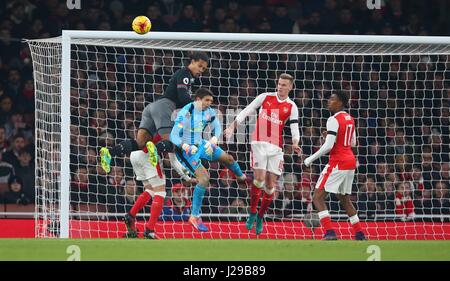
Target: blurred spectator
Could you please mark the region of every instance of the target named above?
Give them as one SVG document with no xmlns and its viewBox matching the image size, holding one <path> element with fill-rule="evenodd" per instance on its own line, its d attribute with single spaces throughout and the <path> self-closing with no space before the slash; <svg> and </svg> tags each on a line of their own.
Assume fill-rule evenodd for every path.
<svg viewBox="0 0 450 281">
<path fill-rule="evenodd" d="M 19 159 L 19 165 L 15 169 L 15 173 L 22 181 L 22 190 L 30 200 L 34 202 L 35 196 L 35 165 L 33 160 L 32 162 L 32 157 L 29 151 L 24 149 L 19 152 L 18 161 Z"/>
<path fill-rule="evenodd" d="M 312 191 L 314 188 L 314 182 L 316 182 L 315 176 L 312 175 L 311 171 L 312 167 L 304 167 L 303 171 L 302 172 L 300 181 L 296 184 L 296 188 L 298 192 L 294 195 L 296 200 L 300 200 L 301 205 L 302 205 L 301 209 L 303 213 L 307 212 L 308 213 L 312 211 L 313 211 L 312 195 Z"/>
<path fill-rule="evenodd" d="M 5 127 L 1 126 L 0 127 L 0 154 L 5 152 L 9 147 L 9 143 L 6 137 L 6 132 Z"/>
<path fill-rule="evenodd" d="M 72 175 L 71 185 L 70 190 L 71 188 L 71 200 L 72 204 L 75 204 L 75 206 L 80 203 L 88 203 L 90 202 L 89 197 L 89 184 L 88 177 L 87 168 L 83 166 L 80 166 L 75 169 L 75 171 Z"/>
<path fill-rule="evenodd" d="M 127 211 L 129 211 L 135 203 L 135 202 L 137 198 L 137 186 L 135 180 L 131 178 L 127 178 L 125 182 L 124 194 L 126 207 Z"/>
<path fill-rule="evenodd" d="M 185 32 L 193 32 L 201 30 L 202 25 L 201 24 L 196 17 L 195 13 L 194 6 L 190 4 L 186 4 L 183 8 L 182 14 L 178 20 L 173 26 L 174 31 Z"/>
<path fill-rule="evenodd" d="M 337 26 L 337 30 L 339 34 L 355 34 L 359 33 L 359 26 L 355 24 L 354 20 L 353 20 L 351 11 L 347 8 L 345 8 L 340 11 L 339 18 L 339 23 Z"/>
<path fill-rule="evenodd" d="M 363 214 L 365 213 L 368 219 L 374 219 L 376 213 L 380 206 L 377 206 L 378 199 L 377 196 L 377 187 L 375 182 L 372 177 L 368 177 L 365 183 L 361 183 L 357 194 L 358 196 L 357 201 L 358 199 L 358 212 Z"/>
<path fill-rule="evenodd" d="M 9 182 L 11 178 L 15 176 L 15 174 L 14 167 L 10 164 L 4 161 L 3 158 L 3 153 L 0 153 L 0 198 L 2 198 L 4 193 L 9 190 Z"/>
<path fill-rule="evenodd" d="M 271 20 L 271 32 L 276 33 L 283 33 L 287 34 L 292 33 L 293 29 L 294 21 L 290 18 L 288 14 L 288 10 L 287 6 L 283 5 L 280 5 L 275 8 L 275 13 L 272 19 Z"/>
<path fill-rule="evenodd" d="M 232 201 L 236 198 L 240 197 L 238 189 L 238 185 L 234 174 L 227 168 L 223 168 L 225 169 L 220 170 L 219 175 L 218 182 L 217 186 L 211 186 L 208 190 L 206 196 L 207 200 L 204 204 L 203 210 L 206 212 L 210 212 L 217 213 L 221 212 L 230 205 Z"/>
<path fill-rule="evenodd" d="M 164 207 L 161 217 L 162 220 L 167 221 L 186 221 L 189 219 L 190 213 L 191 202 L 186 195 L 187 190 L 181 183 L 177 183 L 172 186 L 172 195 L 169 199 Z"/>
<path fill-rule="evenodd" d="M 5 89 L 7 94 L 11 96 L 15 102 L 16 100 L 20 98 L 20 97 L 22 90 L 23 85 L 22 84 L 21 77 L 20 73 L 18 69 L 13 68 L 8 71 L 8 78 L 7 83 Z"/>
<path fill-rule="evenodd" d="M 4 161 L 5 161 L 11 164 L 15 167 L 18 167 L 20 163 L 19 164 L 19 159 L 18 159 L 20 151 L 24 149 L 25 147 L 25 139 L 23 135 L 19 134 L 18 134 L 13 137 L 12 144 L 11 148 L 6 152 L 4 153 L 3 157 Z"/>
<path fill-rule="evenodd" d="M 324 29 L 324 27 L 321 20 L 321 16 L 320 12 L 317 11 L 312 13 L 311 14 L 308 21 L 306 25 L 303 26 L 303 30 L 300 26 L 299 29 L 300 33 L 318 34 L 322 33 Z"/>
<path fill-rule="evenodd" d="M 295 213 L 304 212 L 303 207 L 300 201 L 295 198 L 298 191 L 295 188 L 298 181 L 296 176 L 291 173 L 285 173 L 282 178 L 282 182 L 283 186 L 277 197 L 275 197 L 274 204 L 275 213 L 282 215 L 284 217 L 288 217 Z"/>
<path fill-rule="evenodd" d="M 24 139 L 31 139 L 32 135 L 32 130 L 28 126 L 26 122 L 24 122 L 24 115 L 20 113 L 16 112 L 11 115 L 9 122 L 8 121 L 5 125 L 6 133 L 6 138 L 10 138 L 16 135 L 22 135 Z"/>
<path fill-rule="evenodd" d="M 169 28 L 166 22 L 163 21 L 161 15 L 161 11 L 158 5 L 156 4 L 150 4 L 147 9 L 147 16 L 151 21 L 152 25 L 151 30 L 154 31 L 169 31 Z"/>
<path fill-rule="evenodd" d="M 396 206 L 396 210 L 395 211 L 397 215 L 400 215 L 402 220 L 406 221 L 414 219 L 415 215 L 414 204 L 413 205 L 412 195 L 412 191 L 409 183 L 407 182 L 402 182 L 397 185 L 396 199 L 395 197 Z"/>
<path fill-rule="evenodd" d="M 440 181 L 435 184 L 435 186 L 433 190 L 434 191 L 432 203 L 433 210 L 435 210 L 437 214 L 446 214 L 446 215 L 450 214 L 450 194 L 449 187 L 445 182 L 441 181 Z"/>
<path fill-rule="evenodd" d="M 23 186 L 22 180 L 20 178 L 16 177 L 12 177 L 9 181 L 9 191 L 4 194 L 4 200 L 5 204 L 12 204 L 27 205 L 31 203 L 32 203 L 32 201 L 23 190 L 22 186 Z"/>
<path fill-rule="evenodd" d="M 418 166 L 414 166 L 412 171 L 411 176 L 410 186 L 412 186 L 412 190 L 414 195 L 414 197 L 420 197 L 422 192 L 423 191 L 425 187 L 424 184 L 424 180 L 422 175 L 421 170 Z"/>
<path fill-rule="evenodd" d="M 219 7 L 215 9 L 214 16 L 214 20 L 213 31 L 216 32 L 223 30 L 223 25 L 227 14 L 225 9 L 221 7 Z"/>
<path fill-rule="evenodd" d="M 3 95 L 0 99 L 0 124 L 4 126 L 4 125 L 10 118 L 13 112 L 12 111 L 13 102 L 11 97 L 6 95 Z"/>
<path fill-rule="evenodd" d="M 224 21 L 221 29 L 219 30 L 222 32 L 231 33 L 235 33 L 239 32 L 239 27 L 236 22 L 235 19 L 231 17 L 226 17 Z"/>
<path fill-rule="evenodd" d="M 243 199 L 239 198 L 235 198 L 231 200 L 231 204 L 227 207 L 225 207 L 222 211 L 222 213 L 227 214 L 244 214 L 244 215 L 248 214 L 248 207 Z M 238 218 L 238 219 L 242 220 L 244 218 Z"/>
</svg>

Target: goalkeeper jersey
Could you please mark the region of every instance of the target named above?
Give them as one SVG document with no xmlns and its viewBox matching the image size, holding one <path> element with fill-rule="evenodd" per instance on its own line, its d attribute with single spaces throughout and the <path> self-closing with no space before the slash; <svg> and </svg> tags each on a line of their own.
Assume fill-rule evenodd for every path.
<svg viewBox="0 0 450 281">
<path fill-rule="evenodd" d="M 182 108 L 178 113 L 170 136 L 172 143 L 179 147 L 184 143 L 191 145 L 198 145 L 203 139 L 203 133 L 206 127 L 211 124 L 213 131 L 212 130 L 213 136 L 219 138 L 221 134 L 221 125 L 216 115 L 215 110 L 210 107 L 204 110 L 195 108 L 193 101 Z"/>
</svg>

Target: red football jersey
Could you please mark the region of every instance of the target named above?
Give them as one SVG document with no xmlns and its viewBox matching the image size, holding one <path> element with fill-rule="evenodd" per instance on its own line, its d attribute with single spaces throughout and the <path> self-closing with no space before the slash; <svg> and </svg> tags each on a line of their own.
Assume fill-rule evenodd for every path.
<svg viewBox="0 0 450 281">
<path fill-rule="evenodd" d="M 266 142 L 273 144 L 282 148 L 283 144 L 283 129 L 289 119 L 294 120 L 298 120 L 298 109 L 294 102 L 288 98 L 282 101 L 278 97 L 276 93 L 266 93 L 263 100 L 259 111 L 255 129 L 252 136 L 252 140 Z"/>
<path fill-rule="evenodd" d="M 356 142 L 355 123 L 353 118 L 345 111 L 340 111 L 329 118 L 327 122 L 327 134 L 336 134 L 336 139 L 333 147 L 330 152 L 330 164 L 337 163 L 339 170 L 349 170 L 356 169 L 356 159 L 353 153 L 352 148 L 352 144 L 355 146 Z"/>
</svg>

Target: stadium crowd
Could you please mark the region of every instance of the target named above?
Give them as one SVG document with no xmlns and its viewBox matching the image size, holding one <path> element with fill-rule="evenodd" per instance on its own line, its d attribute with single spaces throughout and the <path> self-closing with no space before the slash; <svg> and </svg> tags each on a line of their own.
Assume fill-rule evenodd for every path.
<svg viewBox="0 0 450 281">
<path fill-rule="evenodd" d="M 218 94 L 217 107 L 221 112 L 242 108 L 259 93 L 274 89 L 275 70 L 291 71 L 296 77 L 295 91 L 290 95 L 300 109 L 301 146 L 305 155 L 309 155 L 320 147 L 327 117 L 326 99 L 334 89 L 342 89 L 350 95 L 350 113 L 357 122 L 359 165 L 353 198 L 361 215 L 373 220 L 379 214 L 396 214 L 412 220 L 416 214 L 450 214 L 449 122 L 450 94 L 450 56 L 391 56 L 388 64 L 379 56 L 300 56 L 240 54 L 217 54 L 212 56 L 210 73 L 199 82 Z M 220 5 L 211 0 L 177 1 L 162 0 L 156 1 L 83 1 L 81 10 L 68 10 L 65 1 L 48 0 L 38 1 L 17 0 L 0 2 L 0 203 L 31 204 L 35 201 L 34 145 L 35 141 L 34 90 L 31 56 L 27 45 L 20 42 L 20 38 L 46 38 L 60 35 L 62 29 L 116 30 L 130 30 L 130 24 L 135 15 L 144 14 L 151 19 L 154 31 L 296 33 L 412 35 L 448 35 L 448 19 L 443 18 L 439 5 L 427 5 L 425 1 L 389 1 L 379 10 L 367 10 L 366 1 L 310 0 L 306 1 L 274 0 L 219 1 Z M 120 161 L 106 176 L 97 163 L 97 147 L 106 142 L 111 146 L 115 142 L 134 135 L 144 106 L 162 92 L 172 72 L 183 64 L 182 53 L 146 49 L 146 56 L 121 56 L 113 65 L 105 63 L 107 55 L 98 55 L 96 64 L 80 64 L 79 70 L 72 72 L 71 185 L 73 208 L 77 210 L 79 202 L 104 204 L 109 212 L 126 212 L 131 206 L 143 187 L 133 180 L 133 173 L 128 160 Z M 271 211 L 276 217 L 287 217 L 293 214 L 304 214 L 312 210 L 311 193 L 319 174 L 320 164 L 307 168 L 301 166 L 301 157 L 295 156 L 288 142 L 285 146 L 285 168 L 279 184 Z M 203 213 L 246 214 L 249 199 L 248 184 L 235 182 L 231 172 L 211 163 L 210 170 L 214 180 L 206 198 Z M 167 189 L 176 193 L 164 213 L 164 219 L 184 219 L 189 204 L 189 187 L 181 187 L 178 178 L 166 162 L 166 174 L 170 179 Z M 249 171 L 249 145 L 222 144 Z M 330 197 L 330 210 L 340 211 L 336 198 Z M 114 75 L 111 67 L 124 75 Z"/>
</svg>

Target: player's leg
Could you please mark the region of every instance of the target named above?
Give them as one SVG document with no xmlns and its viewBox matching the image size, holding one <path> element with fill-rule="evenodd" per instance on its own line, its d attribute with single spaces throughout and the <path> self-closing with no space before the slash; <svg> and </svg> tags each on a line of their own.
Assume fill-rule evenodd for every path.
<svg viewBox="0 0 450 281">
<path fill-rule="evenodd" d="M 210 176 L 205 167 L 199 164 L 195 171 L 195 176 L 199 183 L 195 186 L 193 194 L 192 203 L 191 215 L 189 221 L 193 226 L 195 228 L 199 231 L 204 232 L 208 231 L 208 228 L 203 223 L 201 219 L 200 214 L 202 204 L 204 196 L 206 192 L 206 188 L 209 186 L 209 182 Z"/>
<path fill-rule="evenodd" d="M 261 195 L 265 185 L 266 170 L 260 169 L 253 169 L 254 181 L 253 179 L 252 186 L 250 192 L 250 212 L 248 218 L 246 222 L 246 227 L 249 231 L 250 230 L 252 229 L 257 217 L 258 209 L 258 207 Z"/>
<path fill-rule="evenodd" d="M 246 176 L 242 171 L 239 165 L 234 159 L 231 155 L 223 151 L 220 147 L 213 145 L 213 153 L 211 159 L 208 161 L 218 161 L 223 164 L 235 174 L 238 181 L 243 182 L 246 180 Z"/>
<path fill-rule="evenodd" d="M 325 199 L 328 195 L 326 191 L 322 188 L 322 189 L 316 187 L 316 188 L 313 195 L 313 203 L 317 211 L 321 226 L 324 228 L 325 232 L 324 239 L 327 240 L 336 240 L 337 238 L 336 234 L 333 228 L 330 215 L 325 203 Z"/>
<path fill-rule="evenodd" d="M 161 153 L 166 152 L 173 153 L 175 148 L 170 139 L 170 134 L 174 124 L 172 116 L 175 112 L 176 106 L 173 102 L 168 99 L 160 99 L 153 103 L 150 108 L 152 118 L 153 118 L 156 130 L 155 137 L 153 142 L 156 146 L 158 151 Z"/>
<path fill-rule="evenodd" d="M 254 178 L 250 192 L 250 210 L 249 215 L 246 222 L 246 227 L 248 230 L 252 229 L 257 217 L 257 209 L 260 199 L 262 191 L 265 185 L 266 173 L 268 157 L 263 148 L 262 150 L 261 144 L 251 144 L 251 166 L 253 170 L 253 174 Z"/>
<path fill-rule="evenodd" d="M 266 175 L 265 186 L 263 190 L 263 195 L 261 200 L 261 204 L 256 220 L 255 233 L 258 235 L 263 232 L 263 228 L 264 216 L 267 211 L 273 200 L 276 183 L 280 175 L 279 174 L 275 174 L 273 169 L 269 166 Z"/>
<path fill-rule="evenodd" d="M 152 135 L 156 133 L 155 125 L 150 112 L 151 103 L 145 107 L 143 112 L 141 122 L 137 134 L 136 139 L 126 139 L 110 149 L 106 147 L 102 147 L 100 150 L 101 165 L 105 172 L 110 173 L 110 168 L 111 162 L 113 157 L 117 156 L 121 156 L 128 155 L 132 152 L 145 148 L 147 143 L 152 139 Z M 157 155 L 156 150 L 151 143 L 146 150 L 152 151 L 150 162 L 155 166 L 157 161 Z"/>
<path fill-rule="evenodd" d="M 271 154 L 266 156 L 266 168 L 267 172 L 265 176 L 265 183 L 262 196 L 261 205 L 257 215 L 256 220 L 255 232 L 258 236 L 263 230 L 264 216 L 273 200 L 276 183 L 283 170 L 283 154 L 281 150 L 277 153 L 272 152 L 274 151 L 270 151 Z"/>
<path fill-rule="evenodd" d="M 325 231 L 324 240 L 336 240 L 337 238 L 336 234 L 333 228 L 330 215 L 325 203 L 325 199 L 328 193 L 332 193 L 337 194 L 341 185 L 345 178 L 345 174 L 338 170 L 337 166 L 334 163 L 333 165 L 327 164 L 321 174 L 318 181 L 317 181 L 313 197 L 313 202 L 315 207 L 318 212 L 319 219 L 321 224 Z"/>
<path fill-rule="evenodd" d="M 128 139 L 121 142 L 115 146 L 110 149 L 106 147 L 101 147 L 100 151 L 101 165 L 105 172 L 110 173 L 110 168 L 111 162 L 113 157 L 118 156 L 122 156 L 127 155 L 133 151 L 139 150 L 141 148 L 138 144 L 137 140 L 132 139 Z M 145 130 L 139 129 L 138 132 L 138 136 L 141 135 L 141 139 L 144 134 L 149 135 Z"/>
<path fill-rule="evenodd" d="M 125 217 L 124 220 L 128 230 L 127 236 L 130 237 L 137 236 L 137 230 L 135 226 L 135 218 L 137 214 L 147 203 L 153 197 L 150 220 L 146 223 L 146 229 L 144 233 L 144 237 L 153 239 L 157 238 L 154 233 L 154 227 L 163 207 L 166 194 L 165 189 L 165 176 L 162 170 L 159 161 L 156 167 L 155 167 L 148 162 L 147 154 L 142 151 L 136 151 L 131 153 L 130 158 L 134 173 L 136 174 L 136 178 L 144 183 L 144 192 L 140 194 L 135 203 Z"/>
<path fill-rule="evenodd" d="M 153 200 L 152 201 L 150 212 L 150 216 L 149 220 L 145 223 L 145 229 L 143 234 L 144 238 L 151 239 L 158 239 L 155 232 L 155 227 L 163 209 L 166 195 L 165 186 L 165 179 L 154 179 L 159 180 L 161 184 L 157 185 L 158 183 L 154 183 L 155 185 L 152 190 L 153 194 L 152 195 Z"/>
<path fill-rule="evenodd" d="M 340 194 L 337 194 L 337 197 L 345 210 L 348 216 L 353 229 L 355 233 L 355 240 L 366 240 L 365 236 L 360 223 L 359 218 L 357 214 L 357 211 L 351 201 L 350 197 L 352 189 L 352 185 L 354 176 L 354 170 L 347 170 L 345 179 L 341 186 Z"/>
</svg>

